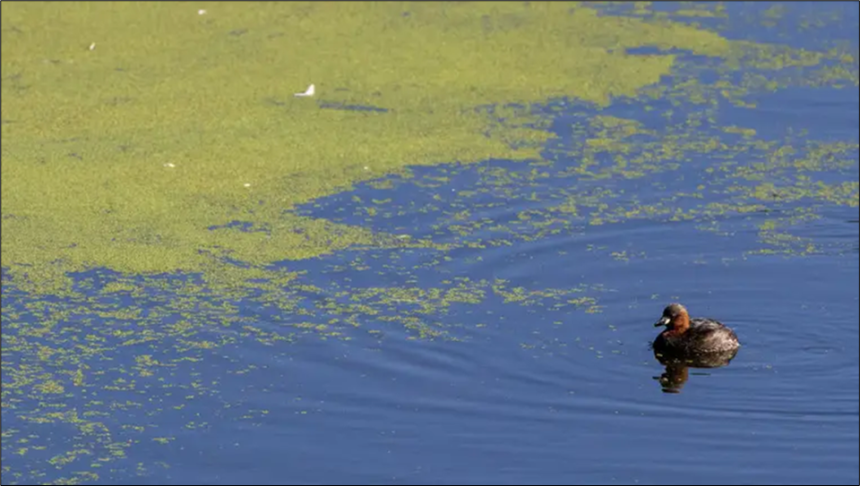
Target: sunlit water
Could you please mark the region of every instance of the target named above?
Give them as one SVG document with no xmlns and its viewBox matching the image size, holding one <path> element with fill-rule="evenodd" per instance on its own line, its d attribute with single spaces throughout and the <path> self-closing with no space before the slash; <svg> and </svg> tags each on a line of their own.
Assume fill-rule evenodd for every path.
<svg viewBox="0 0 860 486">
<path fill-rule="evenodd" d="M 230 302 L 259 330 L 285 339 L 256 339 L 253 331 L 219 325 L 217 309 L 206 308 L 213 324 L 194 336 L 223 344 L 166 368 L 152 367 L 153 384 L 123 387 L 124 380 L 147 382 L 116 371 L 141 366 L 140 353 L 161 361 L 192 348 L 180 334 L 127 347 L 105 349 L 87 378 L 110 387 L 76 396 L 82 410 L 104 410 L 85 419 L 101 421 L 110 438 L 60 422 L 46 433 L 45 425 L 15 421 L 16 438 L 32 433 L 47 441 L 48 449 L 20 455 L 3 443 L 3 483 L 49 481 L 58 477 L 43 462 L 80 444 L 123 451 L 124 457 L 96 469 L 101 483 L 548 483 L 697 484 L 756 483 L 857 484 L 858 476 L 858 218 L 856 206 L 816 203 L 810 209 L 818 218 L 791 220 L 791 240 L 768 241 L 762 226 L 809 203 L 782 199 L 778 192 L 763 207 L 749 212 L 699 212 L 709 203 L 739 204 L 736 188 L 762 183 L 711 170 L 727 163 L 717 150 L 639 177 L 592 177 L 571 171 L 581 162 L 570 153 L 579 141 L 569 127 L 594 115 L 592 108 L 558 100 L 540 108 L 560 137 L 547 145 L 544 162 L 522 163 L 494 160 L 477 165 L 416 168 L 412 178 L 391 178 L 389 187 L 369 183 L 301 209 L 306 214 L 453 246 L 448 250 L 428 248 L 356 249 L 283 266 L 301 272 L 304 313 L 283 314 L 261 301 Z M 756 110 L 719 109 L 720 125 L 752 126 L 766 140 L 806 129 L 808 140 L 858 141 L 858 95 L 856 89 L 793 89 L 761 95 Z M 665 372 L 648 347 L 658 332 L 652 325 L 668 302 L 682 301 L 694 316 L 714 317 L 736 329 L 743 347 L 728 367 L 686 370 L 665 393 L 659 377 Z M 50 305 L 69 309 L 71 317 L 55 331 L 72 347 L 111 326 L 146 334 L 133 323 L 104 319 L 75 302 L 57 299 Z M 195 281 L 195 276 L 160 276 L 164 285 L 134 299 L 134 305 L 154 311 L 164 327 L 181 323 L 180 313 L 163 312 L 165 301 L 181 308 L 169 281 Z M 621 101 L 602 113 L 660 126 L 667 120 Z M 816 181 L 857 182 L 856 148 L 852 164 L 817 169 Z M 4 308 L 36 321 L 39 313 L 26 308 L 29 296 L 3 285 Z M 95 271 L 77 276 L 83 291 L 97 292 L 119 278 L 115 273 Z M 320 326 L 337 317 L 340 323 L 320 332 L 295 333 L 295 325 Z M 4 428 L 27 410 L 26 400 L 13 411 L 3 409 Z M 105 307 L 129 306 L 131 296 L 100 297 Z M 412 289 L 402 295 L 376 295 L 367 289 Z M 11 365 L 24 366 L 35 354 L 11 356 Z M 455 296 L 478 290 L 483 296 L 473 302 Z M 573 196 L 574 214 L 557 210 Z M 678 210 L 701 216 L 673 219 Z M 666 212 L 636 213 L 642 206 Z M 141 334 L 106 338 L 119 342 Z M 595 172 L 612 161 L 598 160 Z"/>
</svg>

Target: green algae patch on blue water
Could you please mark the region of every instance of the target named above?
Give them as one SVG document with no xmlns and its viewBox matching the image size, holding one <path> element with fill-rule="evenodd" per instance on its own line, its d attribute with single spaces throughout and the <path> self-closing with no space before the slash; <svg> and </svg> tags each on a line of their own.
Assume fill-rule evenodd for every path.
<svg viewBox="0 0 860 486">
<path fill-rule="evenodd" d="M 28 279 L 47 287 L 65 271 L 100 266 L 133 273 L 203 270 L 215 255 L 259 265 L 285 259 L 304 258 L 381 238 L 363 229 L 302 218 L 288 212 L 294 206 L 413 165 L 495 158 L 534 159 L 550 133 L 527 125 L 527 116 L 503 108 L 490 114 L 477 108 L 504 100 L 527 104 L 562 95 L 604 105 L 614 96 L 630 96 L 672 71 L 674 54 L 626 55 L 625 48 L 638 46 L 679 47 L 710 56 L 727 55 L 730 44 L 716 34 L 682 25 L 599 16 L 592 10 L 567 4 L 354 4 L 346 3 L 220 4 L 201 13 L 190 4 L 15 4 L 2 6 L 3 266 L 20 275 L 27 264 Z M 379 107 L 382 111 L 323 109 L 322 105 Z M 315 98 L 293 97 L 311 83 L 317 85 Z M 255 232 L 225 226 L 234 221 L 248 222 Z"/>
<path fill-rule="evenodd" d="M 213 4 L 202 15 L 195 4 L 3 4 L 2 8 L 2 263 L 15 289 L 29 291 L 23 307 L 3 302 L 3 411 L 18 420 L 3 428 L 3 454 L 43 459 L 44 470 L 3 469 L 4 480 L 91 481 L 140 443 L 168 446 L 175 438 L 158 425 L 171 422 L 193 431 L 207 428 L 212 417 L 256 421 L 267 411 L 251 410 L 223 389 L 231 378 L 261 371 L 231 355 L 234 346 L 253 344 L 288 354 L 281 346 L 309 336 L 328 340 L 381 339 L 400 333 L 410 339 L 467 340 L 472 331 L 459 322 L 462 309 L 487 311 L 483 326 L 499 325 L 499 308 L 522 306 L 541 312 L 601 313 L 605 288 L 600 282 L 570 282 L 571 288 L 533 288 L 503 280 L 454 278 L 427 284 L 417 274 L 449 263 L 453 250 L 503 247 L 640 219 L 655 222 L 694 221 L 705 231 L 728 235 L 727 220 L 770 211 L 768 219 L 754 222 L 761 246 L 749 251 L 804 256 L 820 251 L 813 240 L 792 234 L 793 227 L 817 218 L 824 204 L 857 207 L 858 183 L 824 181 L 827 170 L 848 170 L 856 164 L 857 141 L 817 141 L 795 132 L 781 140 L 767 139 L 751 127 L 719 121 L 719 106 L 756 110 L 755 94 L 796 86 L 857 88 L 856 55 L 849 49 L 806 50 L 725 39 L 717 33 L 678 20 L 722 18 L 720 6 L 656 16 L 646 2 L 635 5 L 634 18 L 613 16 L 572 4 L 330 4 Z M 434 193 L 433 204 L 418 208 L 393 205 L 389 196 L 353 198 L 347 209 L 365 217 L 359 224 L 325 220 L 294 212 L 368 181 L 381 191 L 406 181 Z M 709 156 L 708 183 L 666 189 L 649 202 L 608 185 L 587 192 L 581 182 L 638 179 L 670 172 Z M 409 174 L 407 167 L 489 159 L 513 159 L 522 170 L 490 164 L 480 170 L 482 186 L 450 193 L 457 169 L 445 165 L 434 178 L 394 181 L 383 176 Z M 555 98 L 568 99 L 584 110 L 569 126 L 574 146 L 555 148 L 545 115 L 531 108 Z M 371 230 L 371 222 L 409 213 L 430 218 L 442 212 L 431 236 L 389 235 Z M 500 194 L 506 206 L 521 208 L 514 223 L 479 218 L 472 196 Z M 325 286 L 295 267 L 325 253 L 343 257 L 321 271 L 348 276 Z M 612 242 L 587 249 L 593 256 L 620 263 L 648 256 L 637 247 Z M 656 126 L 639 115 L 603 112 L 624 99 L 666 123 Z M 101 285 L 101 277 L 72 273 L 94 267 L 118 272 Z M 379 272 L 370 285 L 350 284 L 349 278 Z M 127 410 L 145 410 L 147 420 L 125 419 Z M 425 250 L 430 254 L 416 266 L 408 255 Z M 293 97 L 314 82 L 315 97 Z M 683 60 L 691 54 L 706 58 L 705 67 Z M 194 408 L 213 399 L 223 410 Z M 480 253 L 462 264 L 485 266 Z M 533 209 L 525 204 L 542 198 L 548 205 Z M 600 355 L 594 341 L 576 342 Z M 807 205 L 775 210 L 775 202 Z M 705 72 L 715 72 L 715 81 L 702 81 Z M 378 249 L 403 248 L 380 256 Z"/>
</svg>

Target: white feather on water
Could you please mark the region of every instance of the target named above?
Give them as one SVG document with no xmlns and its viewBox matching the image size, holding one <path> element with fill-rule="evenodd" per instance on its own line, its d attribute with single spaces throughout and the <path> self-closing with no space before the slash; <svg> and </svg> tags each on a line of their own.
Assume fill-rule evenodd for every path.
<svg viewBox="0 0 860 486">
<path fill-rule="evenodd" d="M 309 97 L 314 96 L 315 92 L 315 85 L 311 84 L 304 93 L 295 93 L 294 96 L 299 97 Z"/>
</svg>

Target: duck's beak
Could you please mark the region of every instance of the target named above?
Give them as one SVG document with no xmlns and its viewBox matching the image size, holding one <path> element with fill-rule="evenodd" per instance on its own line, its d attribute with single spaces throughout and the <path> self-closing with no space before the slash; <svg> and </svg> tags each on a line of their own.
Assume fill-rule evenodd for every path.
<svg viewBox="0 0 860 486">
<path fill-rule="evenodd" d="M 671 319 L 666 316 L 662 316 L 654 325 L 654 327 L 666 326 L 670 323 Z"/>
</svg>

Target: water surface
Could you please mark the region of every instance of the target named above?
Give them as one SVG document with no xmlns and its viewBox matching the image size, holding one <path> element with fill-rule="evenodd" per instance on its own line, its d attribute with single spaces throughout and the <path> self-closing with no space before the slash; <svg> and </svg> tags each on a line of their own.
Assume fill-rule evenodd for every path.
<svg viewBox="0 0 860 486">
<path fill-rule="evenodd" d="M 857 9 L 855 4 L 728 5 L 721 15 L 701 17 L 659 4 L 649 13 L 605 7 L 600 14 L 670 18 L 702 25 L 730 39 L 783 44 L 795 49 L 853 51 L 853 77 L 826 77 L 827 62 L 772 71 L 762 66 L 726 72 L 715 59 L 679 50 L 681 64 L 655 87 L 655 97 L 618 97 L 605 107 L 569 95 L 526 105 L 507 100 L 475 109 L 492 117 L 523 113 L 553 136 L 540 143 L 537 158 L 412 166 L 407 174 L 381 176 L 298 206 L 295 214 L 391 236 L 307 258 L 277 260 L 251 282 L 241 270 L 251 266 L 228 251 L 211 272 L 129 273 L 98 266 L 73 273 L 70 292 L 32 293 L 3 269 L 3 484 L 44 482 L 242 484 L 462 484 L 856 484 L 858 480 L 858 286 L 858 170 Z M 651 325 L 671 301 L 682 301 L 694 316 L 714 317 L 735 328 L 743 347 L 728 366 L 675 373 L 671 387 L 659 379 L 666 371 L 648 348 L 658 331 Z M 269 237 L 278 233 L 248 216 L 208 229 Z M 722 76 L 743 78 L 744 95 L 722 95 L 712 82 Z M 336 111 L 367 105 L 320 102 L 317 109 Z M 692 79 L 704 83 L 698 96 L 678 84 Z"/>
</svg>

